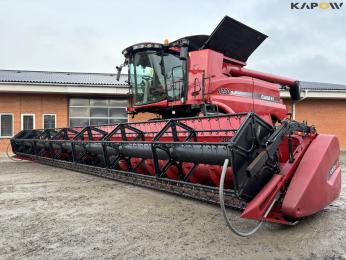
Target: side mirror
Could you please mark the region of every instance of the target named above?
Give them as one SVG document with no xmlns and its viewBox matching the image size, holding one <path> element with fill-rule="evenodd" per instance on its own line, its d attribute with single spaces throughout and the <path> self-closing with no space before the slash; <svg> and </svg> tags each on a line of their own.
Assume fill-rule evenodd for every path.
<svg viewBox="0 0 346 260">
<path fill-rule="evenodd" d="M 186 46 L 182 46 L 180 49 L 180 60 L 186 60 L 188 55 L 188 47 Z"/>
<path fill-rule="evenodd" d="M 123 66 L 121 64 L 120 66 L 116 66 L 117 72 L 116 80 L 119 81 L 121 75 L 121 71 Z"/>
</svg>

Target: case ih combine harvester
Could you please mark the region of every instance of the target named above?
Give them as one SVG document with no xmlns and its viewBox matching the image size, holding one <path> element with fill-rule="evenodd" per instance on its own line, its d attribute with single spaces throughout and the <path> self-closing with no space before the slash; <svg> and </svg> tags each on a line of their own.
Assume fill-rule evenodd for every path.
<svg viewBox="0 0 346 260">
<path fill-rule="evenodd" d="M 32 160 L 51 165 L 83 172 L 172 193 L 216 204 L 220 203 L 227 224 L 236 234 L 244 236 L 254 233 L 264 221 L 286 224 L 295 224 L 300 218 L 316 213 L 328 205 L 338 197 L 341 189 L 341 173 L 339 163 L 339 145 L 336 136 L 318 134 L 313 126 L 287 119 L 287 110 L 280 97 L 279 87 L 288 87 L 293 101 L 300 100 L 299 81 L 250 70 L 244 67 L 249 56 L 263 41 L 267 36 L 226 16 L 211 34 L 185 37 L 174 42 L 162 44 L 146 42 L 131 46 L 124 50 L 125 61 L 118 70 L 120 76 L 121 67 L 128 66 L 130 89 L 132 100 L 128 109 L 129 113 L 150 112 L 161 115 L 162 119 L 142 122 L 42 130 L 23 130 L 11 140 L 12 148 L 17 157 Z M 258 220 L 258 225 L 252 230 L 244 232 L 234 228 L 226 215 L 226 206 L 242 210 L 241 217 Z"/>
</svg>

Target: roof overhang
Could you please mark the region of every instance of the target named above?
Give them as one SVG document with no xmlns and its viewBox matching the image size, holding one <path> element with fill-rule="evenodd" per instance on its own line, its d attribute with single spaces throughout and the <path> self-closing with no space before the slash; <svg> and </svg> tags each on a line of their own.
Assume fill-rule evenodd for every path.
<svg viewBox="0 0 346 260">
<path fill-rule="evenodd" d="M 324 90 L 318 91 L 306 90 L 302 90 L 301 93 L 301 98 L 304 99 L 310 98 L 315 99 L 346 99 L 346 91 L 322 91 Z M 281 90 L 281 98 L 291 98 L 290 94 L 288 90 Z"/>
<path fill-rule="evenodd" d="M 26 93 L 49 94 L 55 94 L 78 95 L 100 95 L 98 96 L 107 95 L 112 95 L 127 96 L 129 92 L 128 87 L 120 86 L 103 86 L 95 85 L 97 86 L 75 85 L 60 85 L 56 84 L 56 85 L 48 84 L 50 85 L 44 84 L 18 84 L 0 83 L 0 93 Z"/>
</svg>

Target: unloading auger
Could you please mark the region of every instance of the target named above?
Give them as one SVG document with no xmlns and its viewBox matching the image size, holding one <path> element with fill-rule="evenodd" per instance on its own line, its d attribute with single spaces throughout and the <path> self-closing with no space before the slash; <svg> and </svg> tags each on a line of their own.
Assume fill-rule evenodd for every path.
<svg viewBox="0 0 346 260">
<path fill-rule="evenodd" d="M 245 69 L 246 61 L 249 56 L 267 36 L 226 16 L 211 35 L 188 36 L 171 43 L 142 43 L 131 46 L 124 50 L 125 62 L 119 67 L 128 66 L 131 97 L 129 113 L 151 112 L 160 115 L 161 119 L 139 122 L 67 128 L 22 130 L 11 141 L 12 150 L 18 158 L 33 160 L 50 165 L 83 172 L 166 192 L 220 205 L 227 224 L 237 235 L 246 236 L 255 232 L 264 221 L 286 224 L 295 224 L 300 218 L 316 213 L 328 205 L 339 196 L 341 188 L 341 172 L 339 162 L 339 145 L 336 136 L 318 134 L 313 126 L 287 119 L 287 109 L 280 98 L 279 86 L 289 88 L 293 102 L 300 100 L 299 81 Z M 258 220 L 259 224 L 252 230 L 247 232 L 237 230 L 230 222 L 226 214 L 226 207 L 236 208 L 242 211 L 241 217 Z"/>
</svg>

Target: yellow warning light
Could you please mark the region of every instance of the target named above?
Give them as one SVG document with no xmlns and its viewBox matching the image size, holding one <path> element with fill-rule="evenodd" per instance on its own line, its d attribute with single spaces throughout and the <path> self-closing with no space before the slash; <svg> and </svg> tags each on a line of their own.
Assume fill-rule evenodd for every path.
<svg viewBox="0 0 346 260">
<path fill-rule="evenodd" d="M 164 40 L 164 45 L 168 45 L 169 43 L 169 41 L 166 37 Z"/>
</svg>

